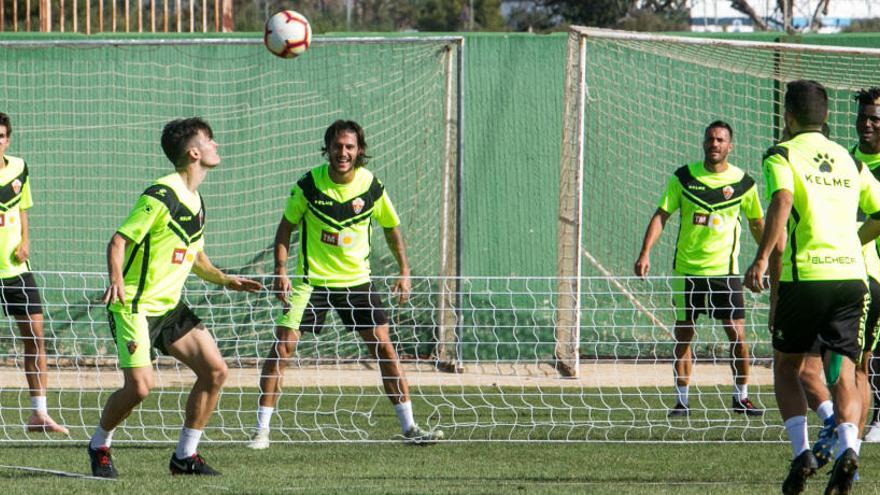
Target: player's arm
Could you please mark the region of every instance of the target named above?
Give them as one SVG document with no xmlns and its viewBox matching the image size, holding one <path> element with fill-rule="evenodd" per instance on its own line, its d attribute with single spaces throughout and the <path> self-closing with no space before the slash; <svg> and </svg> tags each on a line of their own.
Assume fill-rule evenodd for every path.
<svg viewBox="0 0 880 495">
<path fill-rule="evenodd" d="M 204 280 L 224 287 L 231 290 L 254 292 L 262 289 L 262 284 L 254 280 L 226 274 L 218 268 L 214 266 L 204 251 L 200 251 L 196 255 L 193 266 L 193 272 L 200 278 Z"/>
<path fill-rule="evenodd" d="M 786 239 L 784 234 L 779 237 L 770 254 L 768 270 L 769 274 L 770 290 L 768 322 L 768 327 L 772 332 L 776 308 L 778 301 L 779 284 L 782 268 L 782 256 L 785 249 Z"/>
<path fill-rule="evenodd" d="M 408 301 L 411 290 L 410 269 L 405 250 L 405 245 L 402 233 L 399 226 L 388 228 L 383 228 L 386 242 L 397 262 L 400 272 L 400 276 L 391 291 L 398 294 L 398 300 L 401 305 Z"/>
<path fill-rule="evenodd" d="M 793 199 L 791 191 L 784 189 L 779 189 L 773 193 L 772 199 L 767 211 L 765 226 L 754 261 L 749 268 L 745 276 L 744 285 L 754 292 L 759 292 L 764 289 L 764 277 L 769 265 L 769 258 L 772 251 L 777 248 L 780 238 L 784 235 L 787 222 L 790 215 Z"/>
<path fill-rule="evenodd" d="M 860 177 L 861 188 L 859 202 L 860 209 L 869 217 L 859 230 L 858 234 L 862 244 L 866 244 L 880 236 L 880 184 L 868 170 L 868 167 L 862 166 Z"/>
<path fill-rule="evenodd" d="M 752 188 L 747 192 L 743 202 L 743 211 L 747 219 L 750 232 L 756 243 L 759 244 L 764 230 L 764 223 L 763 212 L 758 195 L 757 186 L 752 186 Z"/>
<path fill-rule="evenodd" d="M 756 219 L 748 219 L 749 228 L 750 232 L 756 243 L 760 243 L 761 238 L 764 230 L 764 218 L 758 218 Z"/>
<path fill-rule="evenodd" d="M 650 251 L 659 238 L 671 214 L 659 207 L 650 220 L 644 236 L 640 254 L 634 266 L 634 271 L 637 276 L 644 277 L 649 273 L 650 267 Z"/>
<path fill-rule="evenodd" d="M 287 263 L 289 255 L 290 239 L 295 227 L 283 214 L 276 231 L 274 242 L 274 271 L 275 277 L 273 283 L 273 291 L 278 299 L 287 304 L 287 296 L 292 288 L 287 273 Z"/>
<path fill-rule="evenodd" d="M 109 279 L 109 284 L 102 298 L 102 302 L 106 304 L 118 301 L 122 304 L 125 304 L 125 288 L 122 268 L 126 249 L 128 245 L 131 241 L 121 234 L 117 232 L 112 237 L 107 247 L 106 254 Z"/>
<path fill-rule="evenodd" d="M 15 259 L 20 263 L 23 263 L 29 259 L 29 223 L 27 210 L 22 209 L 20 212 L 21 236 L 21 240 L 19 244 L 16 248 L 14 254 Z"/>
</svg>

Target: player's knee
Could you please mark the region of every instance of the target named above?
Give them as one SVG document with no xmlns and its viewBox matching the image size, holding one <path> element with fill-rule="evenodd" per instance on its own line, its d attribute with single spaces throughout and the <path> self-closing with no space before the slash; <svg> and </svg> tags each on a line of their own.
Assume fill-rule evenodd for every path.
<svg viewBox="0 0 880 495">
<path fill-rule="evenodd" d="M 148 397 L 153 386 L 152 381 L 144 379 L 142 380 L 135 380 L 125 385 L 131 395 L 139 401 L 143 401 Z"/>
<path fill-rule="evenodd" d="M 221 361 L 219 364 L 213 367 L 210 373 L 210 381 L 212 385 L 216 387 L 220 387 L 224 384 L 228 377 L 228 367 L 225 362 Z"/>
</svg>

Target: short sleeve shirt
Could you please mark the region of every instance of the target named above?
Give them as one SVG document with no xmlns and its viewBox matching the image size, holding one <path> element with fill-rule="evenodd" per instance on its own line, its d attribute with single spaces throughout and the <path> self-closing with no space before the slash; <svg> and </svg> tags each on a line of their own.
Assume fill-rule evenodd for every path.
<svg viewBox="0 0 880 495">
<path fill-rule="evenodd" d="M 668 213 L 681 212 L 681 225 L 676 243 L 676 252 L 673 267 L 676 272 L 686 275 L 709 276 L 731 275 L 739 273 L 738 259 L 742 226 L 740 220 L 741 213 L 748 219 L 761 219 L 763 214 L 754 180 L 742 170 L 732 165 L 720 173 L 708 172 L 701 161 L 692 163 L 677 170 L 670 179 L 658 206 Z"/>
<path fill-rule="evenodd" d="M 116 231 L 130 241 L 126 250 L 123 272 L 125 283 L 125 306 L 117 302 L 110 305 L 109 310 L 143 314 L 154 316 L 166 313 L 175 307 L 179 301 L 184 284 L 192 268 L 196 255 L 204 249 L 205 210 L 200 194 L 188 190 L 179 174 L 173 173 L 159 179 L 140 196 L 127 218 Z"/>
<path fill-rule="evenodd" d="M 880 185 L 865 166 L 855 160 L 845 148 L 831 141 L 818 132 L 806 132 L 770 148 L 765 155 L 763 165 L 768 199 L 777 191 L 785 189 L 793 194 L 793 204 L 787 227 L 787 240 L 780 281 L 840 280 L 866 279 L 866 270 L 858 234 L 857 214 L 859 209 L 871 216 L 880 216 Z"/>
<path fill-rule="evenodd" d="M 865 259 L 867 275 L 877 281 L 880 281 L 880 254 L 878 254 L 878 246 L 875 240 L 873 240 L 862 246 L 863 254 Z M 858 160 L 862 161 L 876 179 L 880 174 L 880 154 L 870 154 L 862 153 L 856 144 L 852 150 L 852 154 Z M 864 211 L 859 219 L 864 218 Z"/>
<path fill-rule="evenodd" d="M 0 278 L 7 278 L 14 277 L 30 270 L 29 262 L 20 262 L 16 260 L 14 254 L 22 240 L 22 234 L 21 213 L 33 206 L 28 169 L 25 161 L 20 158 L 7 155 L 2 157 L 5 166 L 0 171 Z"/>
<path fill-rule="evenodd" d="M 400 219 L 382 183 L 363 167 L 356 168 L 354 180 L 347 184 L 336 184 L 329 178 L 329 166 L 324 164 L 308 172 L 293 186 L 284 213 L 285 218 L 292 224 L 299 227 L 300 240 L 296 274 L 310 285 L 329 287 L 350 287 L 369 282 L 370 276 L 371 222 L 374 218 L 382 228 L 392 228 L 400 225 Z"/>
</svg>

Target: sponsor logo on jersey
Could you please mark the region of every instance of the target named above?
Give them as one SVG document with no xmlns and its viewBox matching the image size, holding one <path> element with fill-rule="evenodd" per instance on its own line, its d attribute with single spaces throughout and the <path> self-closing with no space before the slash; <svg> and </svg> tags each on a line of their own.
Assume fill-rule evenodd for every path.
<svg viewBox="0 0 880 495">
<path fill-rule="evenodd" d="M 175 248 L 172 254 L 172 258 L 171 263 L 174 264 L 182 264 L 186 258 L 187 249 Z"/>
<path fill-rule="evenodd" d="M 359 214 L 363 209 L 365 205 L 365 203 L 363 199 L 359 197 L 353 200 L 351 204 L 352 204 L 352 207 L 355 214 Z"/>
<path fill-rule="evenodd" d="M 321 237 L 321 241 L 326 244 L 334 245 L 338 245 L 339 239 L 339 234 L 337 233 L 327 231 L 322 229 Z"/>
<path fill-rule="evenodd" d="M 734 189 L 731 185 L 727 185 L 722 188 L 722 194 L 725 200 L 726 200 L 730 199 L 733 195 L 734 193 Z"/>
<path fill-rule="evenodd" d="M 707 226 L 709 221 L 709 214 L 700 212 L 695 212 L 693 216 L 693 224 L 696 225 Z"/>
<path fill-rule="evenodd" d="M 6 224 L 6 218 L 5 214 L 0 214 L 0 227 L 4 227 Z"/>
</svg>

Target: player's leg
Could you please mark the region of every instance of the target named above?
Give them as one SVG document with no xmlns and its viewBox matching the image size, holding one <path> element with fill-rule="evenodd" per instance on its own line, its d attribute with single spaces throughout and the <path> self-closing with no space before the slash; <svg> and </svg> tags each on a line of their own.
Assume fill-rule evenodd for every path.
<svg viewBox="0 0 880 495">
<path fill-rule="evenodd" d="M 830 392 L 825 382 L 822 358 L 820 352 L 820 347 L 817 341 L 811 351 L 804 356 L 799 374 L 809 408 L 815 411 L 823 425 L 818 434 L 816 441 L 813 445 L 812 450 L 818 462 L 818 467 L 822 467 L 833 459 L 833 452 L 837 442 L 836 431 L 837 424 L 833 409 Z"/>
<path fill-rule="evenodd" d="M 675 321 L 674 332 L 675 341 L 674 352 L 674 360 L 673 364 L 676 392 L 676 403 L 674 407 L 669 410 L 668 416 L 687 416 L 689 411 L 689 383 L 692 372 L 693 364 L 693 356 L 691 350 L 691 344 L 695 334 L 695 328 L 694 321 Z"/>
<path fill-rule="evenodd" d="M 108 312 L 110 327 L 117 346 L 118 364 L 123 373 L 123 386 L 111 394 L 104 406 L 99 423 L 90 440 L 88 447 L 93 475 L 99 477 L 116 478 L 117 474 L 111 458 L 110 449 L 114 430 L 131 412 L 139 404 L 147 397 L 154 385 L 154 375 L 151 366 L 151 344 L 147 316 L 122 312 Z"/>
<path fill-rule="evenodd" d="M 41 431 L 68 434 L 67 428 L 59 425 L 48 415 L 47 404 L 47 391 L 48 377 L 44 333 L 44 320 L 42 312 L 42 302 L 33 276 L 30 272 L 2 281 L 2 294 L 7 314 L 15 319 L 24 349 L 24 364 L 26 380 L 29 388 L 32 412 L 27 423 L 27 431 Z"/>
<path fill-rule="evenodd" d="M 857 383 L 861 393 L 863 411 L 859 425 L 860 438 L 864 438 L 866 442 L 880 441 L 880 427 L 874 427 L 866 428 L 871 410 L 872 398 L 874 394 L 872 371 L 873 353 L 876 346 L 878 337 L 877 328 L 878 320 L 880 320 L 880 284 L 874 278 L 869 277 L 870 302 L 865 323 L 865 333 L 863 341 L 863 354 L 856 371 Z"/>
<path fill-rule="evenodd" d="M 256 427 L 251 431 L 248 447 L 257 450 L 268 448 L 270 444 L 270 422 L 280 396 L 284 372 L 288 361 L 295 353 L 302 330 L 316 333 L 320 332 L 330 305 L 327 290 L 323 288 L 316 289 L 306 284 L 300 283 L 293 286 L 288 297 L 289 306 L 285 308 L 276 320 L 275 340 L 263 365 L 260 378 L 260 396 L 258 400 Z"/>
<path fill-rule="evenodd" d="M 198 445 L 203 431 L 213 412 L 228 374 L 228 369 L 213 338 L 204 325 L 199 322 L 195 327 L 166 346 L 168 353 L 180 361 L 195 373 L 196 379 L 189 394 L 185 410 L 185 418 L 175 453 L 171 457 L 169 468 L 172 474 L 203 475 L 215 475 L 220 474 L 207 465 L 198 453 Z"/>
<path fill-rule="evenodd" d="M 675 340 L 673 351 L 673 368 L 676 391 L 676 401 L 674 407 L 667 412 L 669 417 L 685 416 L 689 415 L 689 384 L 693 366 L 693 358 L 691 346 L 695 333 L 695 321 L 699 313 L 706 311 L 706 305 L 708 289 L 705 278 L 676 276 L 672 281 L 673 303 L 675 310 L 676 320 L 673 331 Z"/>
<path fill-rule="evenodd" d="M 787 494 L 802 493 L 808 480 L 818 469 L 818 462 L 809 447 L 806 412 L 807 402 L 800 377 L 800 373 L 805 353 L 809 351 L 816 340 L 817 326 L 822 324 L 821 318 L 828 303 L 825 299 L 813 297 L 817 291 L 811 291 L 809 283 L 781 282 L 779 286 L 779 298 L 777 304 L 772 336 L 772 343 L 774 350 L 773 375 L 776 400 L 790 444 L 792 453 L 788 474 L 782 485 L 782 493 Z"/>
<path fill-rule="evenodd" d="M 869 379 L 873 405 L 873 409 L 871 414 L 870 425 L 865 435 L 864 440 L 871 443 L 880 442 L 880 358 L 872 356 L 869 365 Z"/>
<path fill-rule="evenodd" d="M 863 351 L 865 323 L 870 301 L 867 285 L 861 281 L 842 281 L 834 283 L 833 290 L 825 295 L 833 304 L 827 325 L 821 329 L 821 339 L 825 350 L 823 356 L 827 383 L 831 388 L 838 424 L 837 429 L 838 443 L 835 464 L 826 489 L 826 493 L 849 493 L 859 464 L 858 454 L 860 449 L 859 430 L 859 422 L 863 414 L 862 395 L 857 383 L 856 370 Z"/>
<path fill-rule="evenodd" d="M 751 416 L 762 416 L 764 411 L 754 406 L 748 396 L 748 381 L 750 370 L 750 362 L 749 349 L 745 340 L 744 319 L 736 319 L 734 320 L 723 320 L 722 325 L 730 341 L 730 349 L 731 364 L 734 380 L 734 391 L 732 405 L 734 412 Z"/>
<path fill-rule="evenodd" d="M 15 315 L 16 324 L 21 336 L 25 354 L 24 363 L 26 378 L 30 392 L 32 412 L 28 420 L 27 427 L 28 431 L 42 431 L 68 434 L 68 429 L 56 423 L 48 413 L 47 404 L 47 388 L 48 376 L 45 347 L 43 317 L 41 313 L 27 315 Z"/>
<path fill-rule="evenodd" d="M 744 319 L 745 315 L 745 308 L 741 277 L 715 277 L 708 279 L 710 310 L 711 316 L 720 321 L 730 343 L 729 350 L 734 383 L 734 390 L 732 400 L 732 408 L 734 412 L 751 416 L 762 416 L 764 411 L 754 406 L 748 396 L 748 385 L 750 370 L 750 362 L 749 347 L 746 340 Z"/>
<path fill-rule="evenodd" d="M 384 389 L 395 410 L 405 439 L 414 444 L 429 444 L 443 438 L 443 432 L 439 430 L 422 430 L 414 420 L 408 385 L 395 348 L 391 341 L 388 320 L 383 308 L 383 302 L 370 283 L 331 293 L 332 302 L 346 327 L 357 331 L 374 359 L 378 360 Z"/>
</svg>

